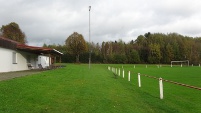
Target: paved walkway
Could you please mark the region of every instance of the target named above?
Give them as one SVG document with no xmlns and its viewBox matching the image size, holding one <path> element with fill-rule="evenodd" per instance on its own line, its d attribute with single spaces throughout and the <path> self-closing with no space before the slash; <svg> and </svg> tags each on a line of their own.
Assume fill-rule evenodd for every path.
<svg viewBox="0 0 201 113">
<path fill-rule="evenodd" d="M 22 71 L 12 72 L 0 73 L 0 81 L 7 80 L 19 77 L 26 76 L 38 73 L 43 72 L 40 70 L 28 70 L 26 71 Z"/>
</svg>

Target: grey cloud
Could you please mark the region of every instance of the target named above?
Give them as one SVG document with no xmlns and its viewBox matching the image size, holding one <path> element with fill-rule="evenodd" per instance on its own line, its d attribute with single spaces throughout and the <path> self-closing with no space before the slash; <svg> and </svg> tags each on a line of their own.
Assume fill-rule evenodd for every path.
<svg viewBox="0 0 201 113">
<path fill-rule="evenodd" d="M 82 34 L 87 42 L 89 36 L 88 32 L 89 26 L 89 15 L 88 6 L 91 5 L 92 7 L 91 12 L 91 40 L 95 42 L 110 41 L 121 39 L 126 42 L 131 40 L 135 40 L 137 36 L 143 34 L 147 32 L 161 32 L 163 33 L 176 32 L 187 35 L 193 36 L 197 36 L 201 35 L 201 30 L 200 32 L 201 25 L 199 23 L 201 16 L 201 2 L 198 0 L 165 0 L 119 0 L 60 0 L 53 1 L 45 0 L 14 0 L 0 0 L 1 8 L 0 12 L 1 18 L 0 25 L 4 25 L 14 21 L 18 23 L 27 36 L 28 41 L 30 45 L 35 45 L 40 46 L 44 43 L 51 44 L 63 44 L 67 37 L 75 31 Z"/>
</svg>

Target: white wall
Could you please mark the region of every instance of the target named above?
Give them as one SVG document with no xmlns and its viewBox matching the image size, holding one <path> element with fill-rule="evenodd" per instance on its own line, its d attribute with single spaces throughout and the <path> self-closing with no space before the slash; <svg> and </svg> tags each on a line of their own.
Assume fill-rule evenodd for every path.
<svg viewBox="0 0 201 113">
<path fill-rule="evenodd" d="M 42 65 L 43 69 L 44 68 L 48 67 L 50 62 L 50 58 L 47 56 L 40 55 L 39 57 L 38 55 L 38 62 L 37 63 Z"/>
<path fill-rule="evenodd" d="M 34 54 L 27 53 L 13 50 L 9 49 L 1 48 L 0 46 L 0 72 L 6 72 L 15 71 L 28 70 L 27 61 L 27 57 L 28 55 L 31 56 L 31 61 L 32 65 L 36 66 L 36 62 L 37 56 Z M 13 52 L 16 52 L 17 54 L 17 63 L 15 64 L 13 64 Z"/>
</svg>

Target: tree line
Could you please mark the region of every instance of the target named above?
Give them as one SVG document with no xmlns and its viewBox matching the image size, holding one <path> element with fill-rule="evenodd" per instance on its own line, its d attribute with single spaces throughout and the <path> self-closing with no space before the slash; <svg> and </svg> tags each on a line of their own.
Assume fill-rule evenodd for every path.
<svg viewBox="0 0 201 113">
<path fill-rule="evenodd" d="M 199 64 L 201 60 L 201 37 L 194 37 L 196 38 L 181 35 L 176 33 L 162 34 L 164 33 L 152 33 L 148 32 L 143 35 L 139 35 L 136 40 L 131 40 L 130 42 L 126 43 L 120 39 L 116 41 L 110 41 L 99 43 L 93 43 L 85 42 L 85 46 L 83 50 L 79 55 L 79 62 L 86 63 L 89 61 L 89 52 L 91 52 L 91 59 L 93 63 L 112 63 L 127 64 L 125 63 L 132 64 L 144 63 L 151 64 L 168 64 L 172 61 L 179 61 L 188 60 L 193 64 Z M 63 45 L 48 45 L 44 44 L 44 47 L 56 48 L 58 50 L 64 53 L 62 57 L 62 61 L 65 62 L 78 62 L 77 58 L 75 54 L 72 54 L 72 51 L 67 47 L 73 42 Z"/>
<path fill-rule="evenodd" d="M 84 40 L 82 34 L 75 32 L 66 38 L 64 45 L 59 45 L 54 44 L 50 45 L 44 44 L 43 47 L 47 47 L 56 49 L 65 54 L 62 57 L 62 62 L 70 62 L 68 63 L 76 62 L 89 63 L 89 52 L 91 55 L 91 59 L 92 63 L 120 63 L 127 64 L 125 63 L 131 64 L 135 63 L 162 64 L 168 64 L 173 61 L 189 60 L 193 64 L 199 64 L 201 61 L 201 37 L 194 37 L 184 36 L 180 34 L 174 33 L 162 34 L 164 33 L 152 33 L 148 32 L 143 35 L 139 35 L 136 40 L 132 40 L 127 43 L 120 39 L 115 41 L 108 41 L 100 43 L 90 43 Z M 0 36 L 14 40 L 24 44 L 27 43 L 26 36 L 24 32 L 23 33 L 18 24 L 14 22 L 12 22 L 7 25 L 3 25 L 0 30 Z"/>
</svg>

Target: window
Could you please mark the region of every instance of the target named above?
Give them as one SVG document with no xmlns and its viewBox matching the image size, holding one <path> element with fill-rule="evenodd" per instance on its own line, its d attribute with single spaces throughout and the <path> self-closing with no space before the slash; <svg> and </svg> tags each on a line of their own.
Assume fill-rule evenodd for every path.
<svg viewBox="0 0 201 113">
<path fill-rule="evenodd" d="M 17 53 L 15 52 L 13 52 L 13 64 L 17 64 Z"/>
</svg>

